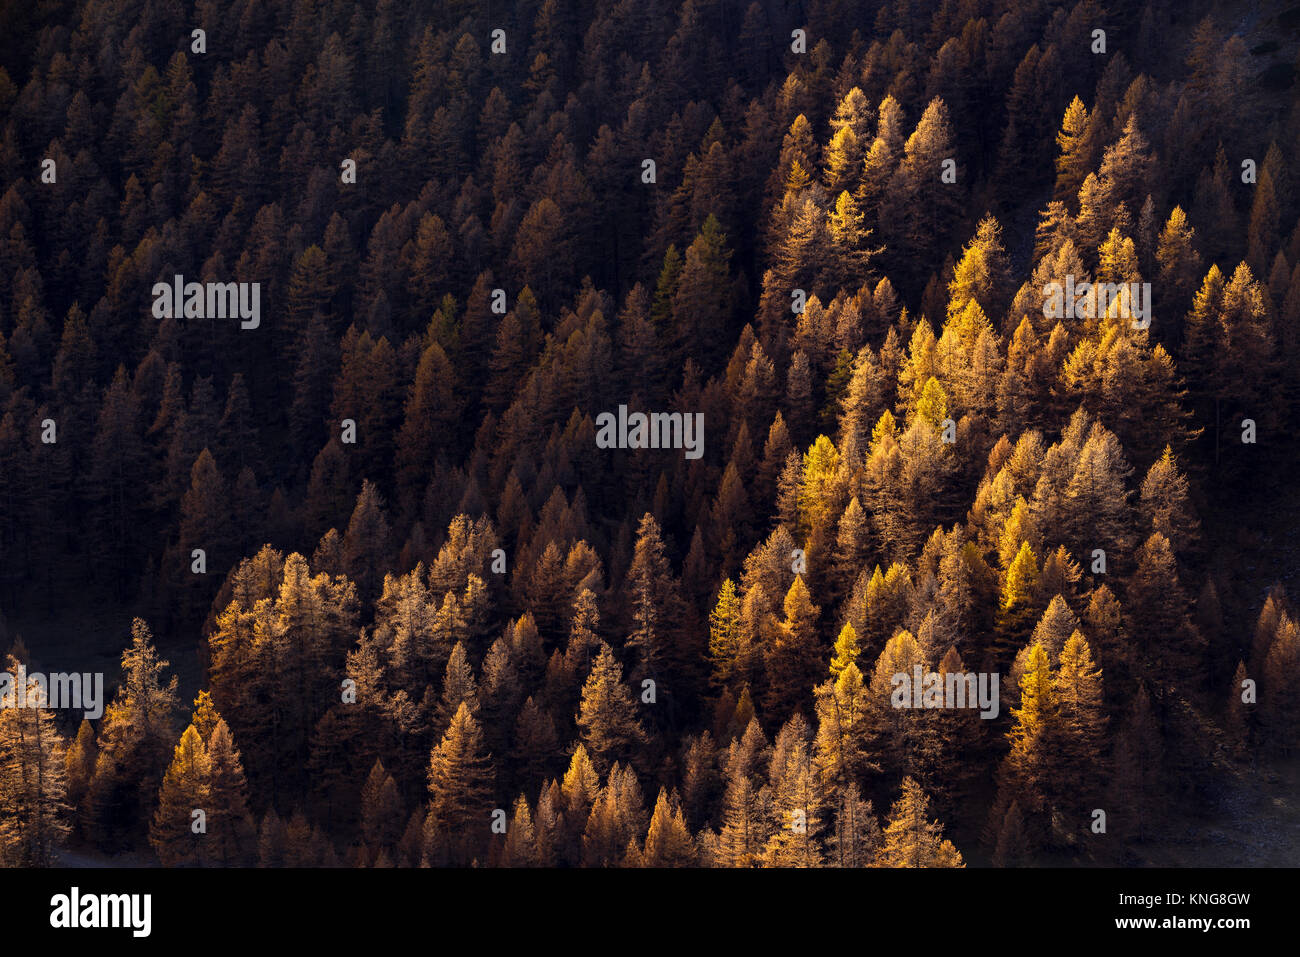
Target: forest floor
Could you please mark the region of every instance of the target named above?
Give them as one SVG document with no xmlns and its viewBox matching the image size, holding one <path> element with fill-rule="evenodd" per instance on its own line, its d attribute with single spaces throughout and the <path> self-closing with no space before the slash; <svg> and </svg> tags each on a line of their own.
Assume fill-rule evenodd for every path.
<svg viewBox="0 0 1300 957">
<path fill-rule="evenodd" d="M 1166 831 L 1161 839 L 1141 847 L 1142 867 L 1300 867 L 1300 757 L 1292 757 L 1244 773 L 1226 789 L 1216 808 L 1198 816 L 1180 814 L 1166 822 Z"/>
</svg>

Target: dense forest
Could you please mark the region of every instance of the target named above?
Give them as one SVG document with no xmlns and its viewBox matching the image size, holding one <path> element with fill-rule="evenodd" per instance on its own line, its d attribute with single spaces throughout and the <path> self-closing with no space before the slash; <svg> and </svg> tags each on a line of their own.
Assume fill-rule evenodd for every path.
<svg viewBox="0 0 1300 957">
<path fill-rule="evenodd" d="M 1180 819 L 1212 820 L 1228 797 L 1288 766 L 1300 744 L 1300 615 L 1285 591 L 1300 514 L 1291 502 L 1300 379 L 1300 100 L 1295 95 L 1300 9 L 1277 3 L 870 0 L 443 0 L 44 0 L 0 3 L 0 633 L 8 674 L 106 670 L 103 716 L 56 707 L 38 681 L 0 710 L 0 864 L 39 867 L 79 857 L 181 866 L 747 866 L 922 867 L 1143 864 Z M 927 697 L 968 679 L 995 694 L 987 710 Z M 898 678 L 917 676 L 914 706 L 899 705 Z"/>
</svg>

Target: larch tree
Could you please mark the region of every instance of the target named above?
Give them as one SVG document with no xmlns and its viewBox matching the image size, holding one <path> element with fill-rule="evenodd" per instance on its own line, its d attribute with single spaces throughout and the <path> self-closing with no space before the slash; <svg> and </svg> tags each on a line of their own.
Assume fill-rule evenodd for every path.
<svg viewBox="0 0 1300 957">
<path fill-rule="evenodd" d="M 208 691 L 201 690 L 195 700 L 195 706 L 191 721 L 206 745 L 210 739 L 212 733 L 221 717 L 216 708 Z"/>
<path fill-rule="evenodd" d="M 1019 683 L 1020 706 L 1011 711 L 1014 724 L 1008 733 L 1011 747 L 1006 759 L 1004 785 L 1016 794 L 1025 813 L 1032 817 L 1040 817 L 1049 812 L 1053 786 L 1052 773 L 1060 736 L 1059 704 L 1053 687 L 1049 661 L 1046 650 L 1040 643 L 1031 647 L 1024 673 Z"/>
<path fill-rule="evenodd" d="M 820 610 L 812 601 L 802 576 L 797 575 L 783 602 L 784 617 L 779 623 L 774 640 L 766 654 L 767 694 L 767 707 L 774 716 L 787 716 L 800 707 L 819 676 L 822 653 L 817 632 L 817 623 Z"/>
<path fill-rule="evenodd" d="M 633 770 L 615 761 L 610 770 L 607 781 L 594 802 L 582 833 L 582 864 L 588 867 L 613 867 L 623 863 L 630 842 L 638 842 L 646 824 L 646 817 L 643 794 Z"/>
<path fill-rule="evenodd" d="M 943 838 L 943 826 L 937 821 L 929 821 L 929 800 L 915 780 L 910 777 L 904 777 L 901 795 L 892 805 L 875 860 L 875 866 L 895 868 L 964 867 L 962 856 L 948 839 Z"/>
<path fill-rule="evenodd" d="M 83 719 L 78 729 L 77 735 L 69 745 L 65 759 L 67 775 L 67 799 L 70 807 L 74 813 L 75 829 L 82 836 L 81 816 L 98 761 L 98 748 L 93 728 L 88 719 Z"/>
<path fill-rule="evenodd" d="M 716 353 L 717 333 L 729 328 L 731 317 L 731 294 L 730 261 L 732 253 L 727 244 L 727 238 L 717 218 L 710 213 L 698 235 L 686 250 L 683 266 L 672 299 L 672 336 L 680 355 L 703 361 Z"/>
<path fill-rule="evenodd" d="M 1012 647 L 1027 635 L 1038 607 L 1039 569 L 1034 551 L 1027 541 L 1022 541 L 1006 572 L 1002 586 L 998 614 L 999 634 L 997 645 L 999 652 L 1006 655 Z"/>
<path fill-rule="evenodd" d="M 992 858 L 992 862 L 995 867 L 1015 867 L 1024 866 L 1029 862 L 1031 847 L 1024 818 L 1017 800 L 1012 800 L 1003 819 Z"/>
<path fill-rule="evenodd" d="M 207 828 L 206 855 L 208 860 L 224 866 L 245 866 L 252 861 L 256 848 L 254 820 L 249 808 L 247 783 L 239 750 L 235 746 L 226 722 L 218 716 L 207 743 L 209 782 L 209 807 L 207 813 Z"/>
<path fill-rule="evenodd" d="M 1254 706 L 1249 702 L 1250 696 L 1248 689 L 1249 676 L 1244 662 L 1239 661 L 1233 676 L 1228 696 L 1224 722 L 1226 743 L 1231 756 L 1238 760 L 1244 758 L 1249 751 L 1253 742 Z"/>
<path fill-rule="evenodd" d="M 830 665 L 830 674 L 832 682 L 838 680 L 850 664 L 856 666 L 861 654 L 861 650 L 857 633 L 851 622 L 846 622 L 841 630 L 834 647 L 834 652 Z"/>
<path fill-rule="evenodd" d="M 563 856 L 569 863 L 577 864 L 580 859 L 582 833 L 601 790 L 600 777 L 584 745 L 580 741 L 572 752 L 569 765 L 560 783 L 558 802 L 562 807 L 561 813 L 564 820 L 564 833 L 561 837 L 563 844 Z"/>
<path fill-rule="evenodd" d="M 1158 271 L 1153 288 L 1159 290 L 1156 308 L 1160 310 L 1159 314 L 1172 313 L 1176 323 L 1173 330 L 1181 332 L 1181 319 L 1190 305 L 1199 278 L 1202 274 L 1202 259 L 1195 245 L 1195 231 L 1189 223 L 1186 214 L 1180 206 L 1175 205 L 1160 233 L 1156 253 Z M 1174 346 L 1178 343 L 1178 337 L 1170 337 L 1164 340 Z"/>
<path fill-rule="evenodd" d="M 189 724 L 175 748 L 173 758 L 164 776 L 150 830 L 150 842 L 164 866 L 198 866 L 207 862 L 206 823 L 210 793 L 210 765 L 207 750 L 197 730 Z"/>
<path fill-rule="evenodd" d="M 1162 778 L 1165 750 L 1162 733 L 1145 685 L 1140 685 L 1132 703 L 1126 724 L 1118 736 L 1113 753 L 1114 776 L 1111 792 L 1111 803 L 1119 811 L 1113 815 L 1112 830 L 1127 838 L 1141 842 L 1158 833 L 1164 789 Z"/>
<path fill-rule="evenodd" d="M 1203 660 L 1205 641 L 1189 615 L 1190 597 L 1182 586 L 1177 562 L 1171 542 L 1158 532 L 1153 532 L 1138 551 L 1135 570 L 1129 583 L 1128 611 L 1131 633 L 1142 652 L 1143 667 L 1152 686 L 1174 687 L 1187 694 L 1198 690 L 1203 682 Z"/>
<path fill-rule="evenodd" d="M 1179 469 L 1171 448 L 1167 445 L 1160 459 L 1153 463 L 1141 485 L 1139 510 L 1142 520 L 1144 533 L 1158 532 L 1170 541 L 1177 553 L 1185 554 L 1198 541 L 1199 521 L 1190 500 L 1190 491 L 1187 478 Z"/>
<path fill-rule="evenodd" d="M 838 802 L 833 826 L 827 837 L 827 860 L 834 866 L 846 868 L 860 868 L 873 866 L 881 841 L 881 831 L 871 801 L 863 800 L 858 785 L 849 786 Z"/>
<path fill-rule="evenodd" d="M 868 758 L 869 728 L 869 707 L 867 687 L 855 663 L 849 662 L 838 676 L 814 689 L 817 728 L 814 744 L 814 754 L 821 785 L 830 796 L 842 801 L 851 785 L 860 784 L 866 771 L 878 769 Z"/>
<path fill-rule="evenodd" d="M 178 3 L 106 4 L 143 10 L 138 31 L 64 29 L 72 3 L 3 19 L 22 69 L 0 75 L 0 598 L 0 646 L 49 648 L 62 617 L 139 615 L 103 720 L 47 719 L 52 708 L 0 709 L 0 864 L 57 860 L 64 822 L 99 853 L 150 850 L 172 864 L 360 865 L 619 866 L 956 863 L 930 818 L 964 838 L 985 823 L 986 864 L 1124 860 L 1245 763 L 1285 760 L 1297 749 L 1297 609 L 1275 586 L 1255 622 L 1239 620 L 1251 586 L 1288 526 L 1286 429 L 1300 398 L 1300 269 L 1294 93 L 1253 76 L 1273 20 L 1243 39 L 1231 17 L 1190 22 L 1183 54 L 1148 57 L 1171 4 L 1114 14 L 1130 41 L 1122 55 L 1088 52 L 1100 5 L 916 0 L 855 6 L 774 2 L 651 4 L 534 0 L 512 23 L 516 76 L 485 48 L 480 4 L 453 3 L 450 20 L 375 0 L 359 15 L 341 3 L 245 3 L 211 70 L 170 46 Z M 608 408 L 704 417 L 708 448 L 625 454 L 598 446 L 596 420 Z M 968 670 L 1003 673 L 1001 725 L 972 709 L 924 706 Z M 211 298 L 139 307 L 154 281 L 184 273 Z M 187 727 L 145 618 L 199 697 Z M 261 290 L 263 328 L 236 314 L 246 282 Z M 1109 814 L 1112 838 L 1081 836 L 1097 806 Z M 1067 315 L 1052 308 L 1054 284 L 1076 287 Z M 876 809 L 907 778 L 890 822 Z M 1197 511 L 1232 502 L 1232 523 Z M 1134 283 L 1151 302 L 1112 298 Z"/>
<path fill-rule="evenodd" d="M 356 584 L 359 598 L 364 602 L 372 602 L 380 593 L 392 546 L 390 541 L 391 529 L 385 513 L 383 500 L 376 485 L 367 479 L 359 493 L 344 537 L 342 557 L 345 573 Z"/>
<path fill-rule="evenodd" d="M 1101 669 L 1096 666 L 1086 639 L 1076 630 L 1065 643 L 1059 657 L 1059 666 L 1052 678 L 1059 729 L 1055 752 L 1050 758 L 1055 768 L 1052 783 L 1058 807 L 1065 812 L 1067 833 L 1082 834 L 1088 814 L 1101 790 L 1095 780 L 1095 770 L 1104 760 L 1108 719 L 1105 709 Z"/>
<path fill-rule="evenodd" d="M 693 645 L 687 642 L 683 619 L 685 604 L 678 581 L 672 573 L 659 525 L 652 514 L 647 512 L 639 522 L 636 544 L 624 588 L 630 612 L 631 628 L 626 646 L 636 655 L 631 677 L 636 680 L 652 679 L 668 701 L 683 697 L 694 685 L 697 664 L 691 653 Z"/>
<path fill-rule="evenodd" d="M 1274 638 L 1263 663 L 1261 710 L 1261 724 L 1266 736 L 1266 742 L 1270 748 L 1285 755 L 1293 753 L 1300 745 L 1300 733 L 1297 729 L 1300 724 L 1300 696 L 1296 689 L 1296 678 L 1300 671 L 1300 628 L 1289 615 L 1283 614 L 1279 621 Z"/>
<path fill-rule="evenodd" d="M 444 733 L 462 704 L 466 705 L 471 715 L 477 719 L 480 711 L 480 701 L 477 682 L 469 664 L 467 652 L 463 642 L 456 642 L 449 658 L 435 715 L 435 729 L 438 734 Z"/>
<path fill-rule="evenodd" d="M 723 798 L 721 829 L 717 841 L 717 863 L 726 867 L 756 867 L 771 831 L 770 812 L 771 796 L 760 779 L 768 747 L 757 720 L 751 719 L 741 737 L 731 743 L 724 763 L 726 779 Z"/>
<path fill-rule="evenodd" d="M 915 129 L 904 145 L 904 156 L 890 184 L 888 206 L 902 215 L 892 221 L 900 223 L 896 255 L 905 252 L 917 257 L 916 262 L 931 261 L 952 228 L 955 214 L 960 205 L 962 177 L 956 144 L 947 108 L 943 100 L 936 97 L 927 106 Z M 956 183 L 945 180 L 945 162 L 955 162 Z M 916 266 L 909 266 L 902 270 L 917 276 Z M 884 237 L 889 245 L 891 235 Z"/>
<path fill-rule="evenodd" d="M 719 688 L 729 687 L 737 677 L 744 673 L 741 658 L 741 602 L 732 579 L 728 578 L 723 583 L 719 591 L 716 604 L 709 617 L 710 633 L 709 650 L 712 663 L 712 683 Z"/>
<path fill-rule="evenodd" d="M 1118 438 L 1099 424 L 1094 425 L 1076 460 L 1074 471 L 1065 490 L 1063 531 L 1076 552 L 1089 555 L 1097 548 L 1103 548 L 1112 561 L 1131 547 L 1133 540 L 1131 511 L 1128 507 L 1129 492 L 1126 487 L 1126 482 L 1132 471 L 1124 455 Z"/>
<path fill-rule="evenodd" d="M 697 851 L 679 802 L 671 801 L 667 792 L 661 787 L 639 858 L 640 865 L 644 867 L 689 867 L 696 863 Z"/>
<path fill-rule="evenodd" d="M 455 438 L 453 428 L 458 418 L 458 409 L 453 388 L 456 383 L 454 369 L 443 348 L 436 341 L 429 343 L 422 353 L 406 400 L 404 420 L 397 441 L 396 462 L 397 478 L 400 491 L 399 499 L 407 510 L 413 510 L 432 470 L 433 461 L 439 449 L 452 446 Z"/>
<path fill-rule="evenodd" d="M 501 859 L 502 865 L 508 867 L 532 867 L 541 865 L 537 848 L 538 833 L 526 798 L 521 793 L 516 800 L 508 827 Z"/>
<path fill-rule="evenodd" d="M 403 824 L 403 805 L 396 783 L 384 767 L 382 761 L 377 758 L 368 775 L 361 793 L 361 833 L 372 850 L 377 851 L 394 845 L 399 837 Z"/>
<path fill-rule="evenodd" d="M 490 755 L 485 752 L 481 729 L 463 701 L 441 741 L 431 752 L 427 775 L 430 813 L 438 832 L 447 845 L 450 861 L 460 865 L 469 864 L 486 843 L 490 822 L 490 801 L 494 783 L 494 771 Z"/>
<path fill-rule="evenodd" d="M 607 768 L 616 760 L 631 761 L 639 765 L 645 760 L 643 749 L 649 739 L 641 723 L 636 699 L 622 679 L 622 668 L 609 645 L 602 643 L 590 673 L 582 689 L 581 706 L 577 721 L 583 741 L 597 768 Z"/>
<path fill-rule="evenodd" d="M 771 797 L 772 831 L 763 853 L 763 861 L 767 866 L 788 867 L 819 867 L 823 861 L 822 832 L 825 826 L 825 798 L 809 742 L 809 725 L 801 714 L 796 714 L 785 723 L 777 737 L 769 766 L 769 785 Z"/>
<path fill-rule="evenodd" d="M 13 867 L 46 867 L 55 864 L 57 851 L 69 835 L 68 770 L 65 760 L 65 743 L 57 728 L 55 713 L 50 709 L 46 687 L 19 668 L 19 660 L 11 655 L 8 660 L 3 705 L 0 709 L 0 862 Z M 26 680 L 23 706 L 17 704 L 19 689 L 12 687 L 15 680 Z"/>
<path fill-rule="evenodd" d="M 176 580 L 184 600 L 182 615 L 192 615 L 199 610 L 199 603 L 207 598 L 202 586 L 203 576 L 193 574 L 192 554 L 194 549 L 202 550 L 204 557 L 204 568 L 214 574 L 224 574 L 233 560 L 233 536 L 229 526 L 230 506 L 225 482 L 210 452 L 204 447 L 192 465 L 190 486 L 182 501 L 179 545 L 176 557 Z"/>
<path fill-rule="evenodd" d="M 152 782 L 162 778 L 174 747 L 174 721 L 178 705 L 176 676 L 165 681 L 163 674 L 170 664 L 158 656 L 150 630 L 143 620 L 136 618 L 132 625 L 132 643 L 122 656 L 123 680 L 113 701 L 107 708 L 99 730 L 99 758 L 89 794 L 90 830 L 94 840 L 106 847 L 118 847 L 144 830 L 151 818 L 156 795 Z"/>
<path fill-rule="evenodd" d="M 1052 198 L 1068 202 L 1076 196 L 1085 176 L 1095 166 L 1096 158 L 1095 132 L 1097 124 L 1089 114 L 1085 105 L 1076 95 L 1067 107 L 1056 140 L 1060 153 L 1056 160 L 1056 183 Z"/>
</svg>

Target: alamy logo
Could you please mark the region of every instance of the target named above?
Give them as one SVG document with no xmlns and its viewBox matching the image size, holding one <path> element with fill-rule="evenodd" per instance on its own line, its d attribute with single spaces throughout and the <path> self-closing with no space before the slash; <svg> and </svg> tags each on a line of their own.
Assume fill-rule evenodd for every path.
<svg viewBox="0 0 1300 957">
<path fill-rule="evenodd" d="M 136 938 L 148 937 L 151 932 L 151 894 L 81 894 L 78 887 L 73 886 L 68 894 L 56 894 L 51 899 L 50 926 L 57 929 L 100 928 L 130 928 Z"/>
<path fill-rule="evenodd" d="M 699 459 L 703 453 L 704 436 L 703 413 L 648 413 L 636 412 L 628 414 L 626 405 L 619 405 L 617 416 L 611 412 L 601 412 L 596 419 L 597 426 L 596 445 L 602 449 L 683 449 L 687 460 Z"/>
<path fill-rule="evenodd" d="M 995 719 L 999 712 L 999 673 L 923 673 L 920 665 L 915 665 L 912 677 L 902 671 L 892 677 L 891 705 L 895 708 L 979 708 L 981 719 Z"/>
<path fill-rule="evenodd" d="M 1044 301 L 1043 310 L 1045 318 L 1096 318 L 1109 315 L 1113 303 L 1118 317 L 1132 319 L 1133 329 L 1147 329 L 1151 321 L 1151 284 L 1147 282 L 1139 283 L 1076 283 L 1071 273 L 1063 286 L 1060 282 L 1049 282 L 1043 287 Z"/>
<path fill-rule="evenodd" d="M 19 665 L 17 675 L 0 671 L 0 708 L 36 708 L 84 710 L 84 718 L 94 720 L 103 715 L 103 673 L 54 673 L 47 675 L 39 673 L 28 673 L 23 665 Z"/>
<path fill-rule="evenodd" d="M 212 319 L 241 318 L 241 329 L 256 329 L 260 324 L 260 283 L 210 283 L 185 282 L 182 275 L 176 274 L 172 283 L 158 282 L 151 288 L 154 299 L 152 312 L 155 318 L 205 318 Z"/>
</svg>

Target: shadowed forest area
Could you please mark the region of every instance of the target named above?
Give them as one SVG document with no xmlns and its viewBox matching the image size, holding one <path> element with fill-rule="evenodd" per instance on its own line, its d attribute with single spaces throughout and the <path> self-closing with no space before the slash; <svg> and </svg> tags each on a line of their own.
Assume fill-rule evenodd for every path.
<svg viewBox="0 0 1300 957">
<path fill-rule="evenodd" d="M 1296 416 L 1300 394 L 1300 7 L 1284 2 L 969 0 L 544 0 L 402 3 L 395 0 L 0 0 L 0 648 L 7 673 L 103 672 L 102 717 L 0 687 L 0 865 L 30 867 L 88 862 L 183 866 L 967 867 L 1295 864 L 1299 847 L 1300 639 Z M 941 689 L 995 680 L 992 707 L 951 706 Z M 915 706 L 899 705 L 898 680 L 917 676 Z M 647 413 L 654 447 L 632 432 Z"/>
</svg>

